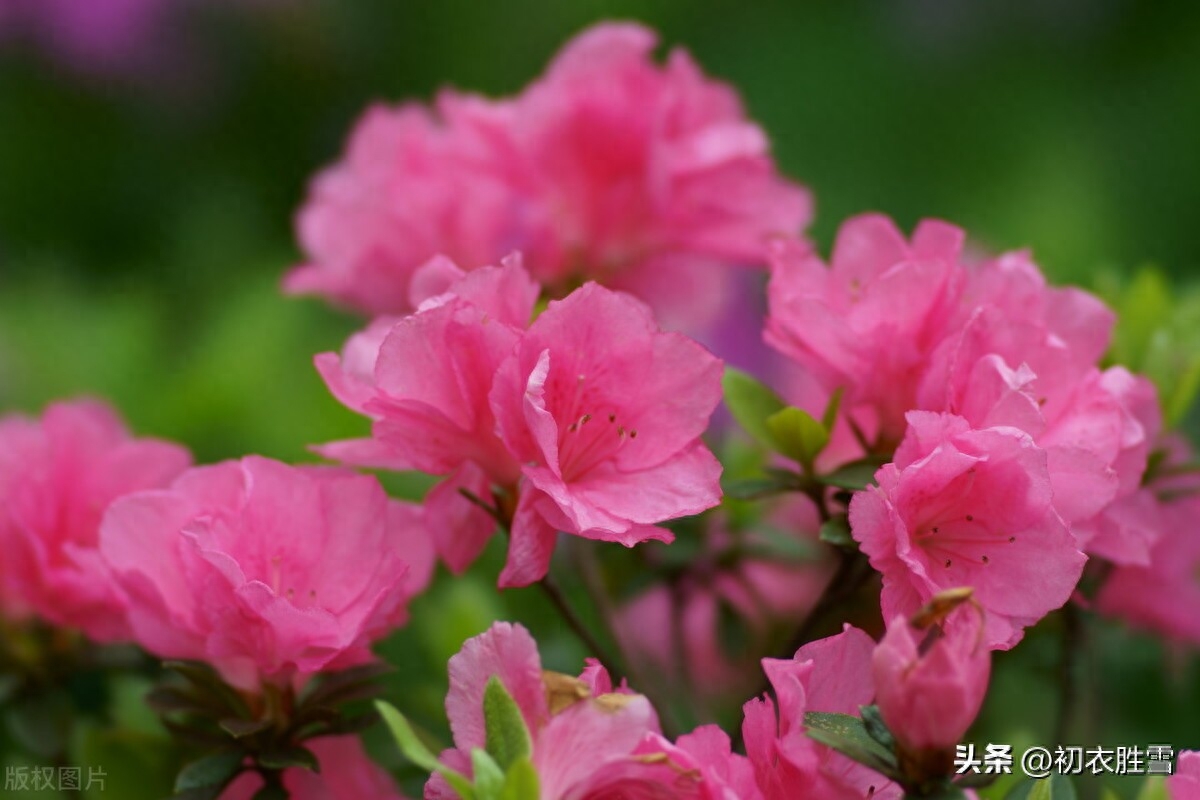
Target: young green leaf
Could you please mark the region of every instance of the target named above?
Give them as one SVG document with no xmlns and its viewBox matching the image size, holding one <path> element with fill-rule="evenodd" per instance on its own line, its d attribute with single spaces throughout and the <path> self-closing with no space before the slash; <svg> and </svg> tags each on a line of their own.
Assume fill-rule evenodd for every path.
<svg viewBox="0 0 1200 800">
<path fill-rule="evenodd" d="M 386 702 L 377 700 L 374 705 L 395 739 L 402 753 L 413 763 L 423 769 L 441 774 L 463 800 L 476 800 L 474 789 L 470 780 L 465 776 L 444 766 L 428 749 L 420 740 L 403 714 Z"/>
<path fill-rule="evenodd" d="M 722 382 L 725 403 L 737 422 L 760 443 L 768 447 L 774 447 L 772 435 L 767 426 L 767 418 L 786 407 L 784 401 L 772 390 L 753 377 L 746 373 L 731 367 L 726 367 Z"/>
<path fill-rule="evenodd" d="M 766 420 L 766 426 L 770 435 L 773 448 L 784 455 L 802 465 L 806 471 L 811 472 L 813 462 L 829 443 L 829 432 L 822 424 L 800 408 L 789 406 L 769 416 Z"/>
<path fill-rule="evenodd" d="M 858 544 L 853 538 L 847 514 L 835 514 L 820 526 L 819 533 L 819 539 L 833 545 L 845 549 L 854 550 L 858 548 Z"/>
<path fill-rule="evenodd" d="M 518 705 L 497 677 L 493 675 L 486 684 L 483 700 L 483 709 L 485 724 L 486 750 L 502 771 L 506 771 L 518 758 L 531 756 L 532 748 L 531 737 Z"/>
<path fill-rule="evenodd" d="M 202 758 L 187 764 L 179 773 L 176 779 L 174 791 L 179 792 L 210 787 L 224 788 L 235 776 L 242 771 L 244 755 L 240 750 L 225 750 Z"/>
<path fill-rule="evenodd" d="M 505 779 L 505 774 L 488 753 L 480 748 L 474 748 L 471 752 L 472 771 L 475 782 L 476 800 L 501 800 Z"/>
<path fill-rule="evenodd" d="M 860 719 L 847 714 L 816 712 L 807 712 L 803 720 L 809 737 L 894 780 L 900 779 L 897 761 L 894 754 L 883 747 L 868 733 Z"/>
<path fill-rule="evenodd" d="M 540 784 L 538 776 L 529 758 L 522 757 L 513 762 L 506 775 L 504 787 L 501 796 L 501 800 L 539 800 L 540 794 Z"/>
<path fill-rule="evenodd" d="M 1056 773 L 1046 778 L 1040 779 L 1028 778 L 1016 784 L 1005 796 L 1005 800 L 1075 800 L 1076 794 L 1073 785 L 1067 776 Z"/>
</svg>

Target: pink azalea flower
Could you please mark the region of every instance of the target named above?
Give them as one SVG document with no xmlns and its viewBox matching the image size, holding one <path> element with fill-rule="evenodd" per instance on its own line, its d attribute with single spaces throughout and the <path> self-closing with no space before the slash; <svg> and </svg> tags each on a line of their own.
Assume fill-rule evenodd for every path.
<svg viewBox="0 0 1200 800">
<path fill-rule="evenodd" d="M 304 746 L 310 749 L 317 758 L 320 768 L 320 773 L 298 768 L 284 770 L 282 778 L 284 786 L 293 800 L 403 800 L 404 796 L 398 791 L 390 775 L 370 759 L 357 736 L 350 735 L 321 737 L 305 741 Z M 251 800 L 263 785 L 262 778 L 254 771 L 241 774 L 220 796 L 218 800 Z"/>
<path fill-rule="evenodd" d="M 318 449 L 323 454 L 351 464 L 399 469 L 416 469 L 432 474 L 449 474 L 470 461 L 480 467 L 492 481 L 502 485 L 515 484 L 519 468 L 495 432 L 496 422 L 487 400 L 497 368 L 512 352 L 530 318 L 539 291 L 515 256 L 499 267 L 488 267 L 466 274 L 442 259 L 430 262 L 418 273 L 416 286 L 438 294 L 418 297 L 419 311 L 397 320 L 379 321 L 351 339 L 341 357 L 331 353 L 319 354 L 314 362 L 335 396 L 349 407 L 374 419 L 371 439 L 335 443 Z"/>
<path fill-rule="evenodd" d="M 965 419 L 951 415 L 916 411 L 908 413 L 909 429 L 892 462 L 875 473 L 878 486 L 856 494 L 850 505 L 851 528 L 874 568 L 883 574 L 882 606 L 885 619 L 914 613 L 941 590 L 970 585 L 987 615 L 985 641 L 990 648 L 1008 649 L 1019 641 L 1025 628 L 1068 600 L 1087 560 L 1054 507 L 1046 454 L 1026 433 L 1004 426 L 973 431 Z"/>
<path fill-rule="evenodd" d="M 775 236 L 797 236 L 812 215 L 808 193 L 777 176 L 763 131 L 748 120 L 733 89 L 705 77 L 686 53 L 676 50 L 662 67 L 651 61 L 656 35 L 632 23 L 605 23 L 589 29 L 567 44 L 542 76 L 517 97 L 496 102 L 444 92 L 432 112 L 418 105 L 370 109 L 355 129 L 343 161 L 319 175 L 298 220 L 300 238 L 310 260 L 286 279 L 288 290 L 317 293 L 374 314 L 407 312 L 407 287 L 415 268 L 440 252 L 467 266 L 494 262 L 516 248 L 526 254 L 531 272 L 560 296 L 587 279 L 596 279 L 695 320 L 721 307 L 727 265 L 762 263 L 766 241 Z"/>
<path fill-rule="evenodd" d="M 630 296 L 589 283 L 541 313 L 497 372 L 490 398 L 501 438 L 521 468 L 520 496 L 512 523 L 512 545 L 500 585 L 523 585 L 540 579 L 547 571 L 556 530 L 630 546 L 649 539 L 672 541 L 672 533 L 656 523 L 696 513 L 718 504 L 720 465 L 699 438 L 721 396 L 721 362 L 696 343 L 679 334 L 660 332 L 648 308 Z"/>
<path fill-rule="evenodd" d="M 186 471 L 169 489 L 130 494 L 111 506 L 101 525 L 100 551 L 129 599 L 128 618 L 137 642 L 160 657 L 209 661 L 236 688 L 254 692 L 263 682 L 298 687 L 311 675 L 369 661 L 369 644 L 405 619 L 407 601 L 424 588 L 431 576 L 433 555 L 419 507 L 389 500 L 375 479 L 331 468 L 292 467 L 257 456 Z"/>
<path fill-rule="evenodd" d="M 409 288 L 417 269 L 438 254 L 471 266 L 494 263 L 523 244 L 519 226 L 520 208 L 503 175 L 490 168 L 488 145 L 493 116 L 504 113 L 505 107 L 446 93 L 432 111 L 415 103 L 392 108 L 377 104 L 368 109 L 353 130 L 342 161 L 320 173 L 312 183 L 308 200 L 296 218 L 300 243 L 310 260 L 287 275 L 284 285 L 289 292 L 320 294 L 340 304 L 375 315 L 404 313 L 414 309 Z"/>
<path fill-rule="evenodd" d="M 636 755 L 644 739 L 658 733 L 657 717 L 645 697 L 627 692 L 614 693 L 609 676 L 594 663 L 578 680 L 561 675 L 543 673 L 536 644 L 524 627 L 501 622 L 465 643 L 461 651 L 449 661 L 450 689 L 445 702 L 456 749 L 443 752 L 442 761 L 453 769 L 470 774 L 470 749 L 485 747 L 483 700 L 486 684 L 495 675 L 518 705 L 533 740 L 532 761 L 540 780 L 540 796 L 546 800 L 596 800 L 608 796 L 601 789 L 610 786 L 614 770 L 625 775 L 643 765 Z M 435 775 L 426 786 L 426 799 L 435 800 L 457 796 L 440 776 Z"/>
<path fill-rule="evenodd" d="M 771 255 L 770 309 L 765 335 L 770 344 L 812 372 L 830 390 L 844 388 L 843 408 L 867 436 L 894 445 L 903 436 L 905 411 L 918 407 L 916 395 L 934 350 L 950 331 L 966 275 L 961 265 L 964 234 L 960 229 L 935 220 L 921 222 L 909 243 L 887 217 L 872 214 L 853 218 L 841 226 L 828 268 L 806 243 L 780 242 Z"/>
<path fill-rule="evenodd" d="M 1197 800 L 1200 796 L 1200 751 L 1187 750 L 1179 753 L 1174 774 L 1165 781 L 1167 792 L 1170 800 Z"/>
<path fill-rule="evenodd" d="M 184 448 L 154 439 L 133 439 L 115 412 L 100 402 L 86 400 L 51 404 L 40 420 L 14 415 L 0 419 L 0 604 L 0 613 L 13 618 L 32 613 L 56 625 L 79 629 L 96 641 L 127 639 L 131 635 L 124 619 L 125 600 L 103 565 L 98 549 L 100 516 L 114 499 L 131 492 L 165 486 L 191 463 Z"/>
<path fill-rule="evenodd" d="M 1200 602 L 1200 536 L 1196 536 L 1195 521 L 1200 511 L 1200 480 L 1194 473 L 1175 477 L 1159 477 L 1134 496 L 1140 501 L 1136 508 L 1138 523 L 1156 531 L 1147 564 L 1130 563 L 1117 565 L 1109 574 L 1096 599 L 1096 608 L 1102 613 L 1122 618 L 1134 625 L 1177 641 L 1200 643 L 1200 621 L 1194 612 Z M 1189 463 L 1192 458 L 1191 448 L 1180 438 L 1167 443 L 1169 455 L 1164 465 L 1169 466 Z"/>
<path fill-rule="evenodd" d="M 803 646 L 792 660 L 763 659 L 763 667 L 776 693 L 779 710 L 769 696 L 745 703 L 743 733 L 748 757 L 753 765 L 758 785 L 765 800 L 789 800 L 796 797 L 818 797 L 833 800 L 858 800 L 868 797 L 890 800 L 901 796 L 900 788 L 879 774 L 812 740 L 805 732 L 804 714 L 811 711 L 857 715 L 860 706 L 871 703 L 876 691 L 870 664 L 875 642 L 862 631 L 847 625 L 841 634 Z"/>
<path fill-rule="evenodd" d="M 982 621 L 977 609 L 961 606 L 944 623 L 940 637 L 925 649 L 922 642 L 931 631 L 916 628 L 904 617 L 895 617 L 872 656 L 872 668 L 880 713 L 899 745 L 903 758 L 921 758 L 922 751 L 952 752 L 978 714 L 986 694 L 990 672 L 990 653 L 982 642 Z"/>
</svg>

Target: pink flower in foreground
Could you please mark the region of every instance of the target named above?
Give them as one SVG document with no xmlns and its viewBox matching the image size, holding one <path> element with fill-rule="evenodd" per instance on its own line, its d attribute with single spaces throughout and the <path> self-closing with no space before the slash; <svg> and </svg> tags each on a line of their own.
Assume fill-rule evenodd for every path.
<svg viewBox="0 0 1200 800">
<path fill-rule="evenodd" d="M 440 555 L 455 571 L 465 568 L 478 554 L 495 527 L 494 520 L 459 494 L 460 488 L 497 507 L 497 515 L 512 522 L 509 561 L 500 579 L 501 586 L 527 585 L 545 575 L 558 530 L 629 545 L 651 538 L 669 540 L 671 534 L 656 523 L 705 510 L 719 502 L 719 465 L 699 439 L 720 397 L 721 362 L 686 336 L 660 332 L 648 309 L 634 298 L 588 283 L 529 323 L 538 290 L 515 256 L 501 266 L 464 273 L 445 259 L 435 259 L 418 272 L 413 284 L 418 311 L 397 321 L 377 323 L 351 340 L 342 357 L 322 353 L 315 361 L 331 390 L 343 403 L 373 419 L 372 438 L 324 445 L 319 452 L 355 465 L 413 469 L 450 476 L 430 493 L 426 506 Z"/>
<path fill-rule="evenodd" d="M 129 600 L 128 618 L 137 642 L 160 657 L 209 661 L 235 687 L 254 692 L 262 682 L 298 686 L 315 673 L 348 667 L 371 659 L 369 644 L 405 619 L 407 600 L 424 588 L 430 577 L 433 556 L 419 507 L 389 500 L 375 479 L 331 468 L 292 467 L 257 456 L 186 471 L 169 489 L 131 494 L 112 504 L 101 525 L 100 551 Z"/>
<path fill-rule="evenodd" d="M 900 796 L 899 788 L 879 774 L 814 741 L 805 733 L 804 714 L 810 712 L 857 714 L 860 706 L 871 703 L 876 691 L 871 672 L 871 655 L 875 643 L 865 632 L 847 625 L 842 633 L 801 647 L 792 660 L 764 659 L 762 664 L 775 692 L 778 708 L 769 696 L 748 701 L 744 707 L 743 732 L 747 753 L 755 772 L 757 784 L 766 800 L 789 800 L 796 797 L 818 797 L 833 800 L 858 800 L 869 797 L 889 800 Z"/>
<path fill-rule="evenodd" d="M 542 76 L 517 97 L 495 102 L 443 92 L 433 113 L 418 105 L 370 109 L 353 133 L 344 160 L 319 176 L 299 217 L 300 238 L 310 261 L 287 277 L 288 290 L 318 293 L 374 314 L 408 312 L 408 284 L 416 267 L 441 252 L 468 266 L 494 262 L 514 249 L 525 252 L 531 273 L 560 296 L 587 279 L 595 279 L 683 313 L 691 323 L 721 306 L 725 268 L 732 264 L 761 264 L 769 238 L 798 235 L 812 214 L 808 193 L 777 175 L 763 131 L 747 119 L 734 90 L 705 77 L 684 51 L 674 51 L 663 67 L 650 60 L 657 37 L 634 23 L 605 23 L 589 29 L 567 44 Z"/>
<path fill-rule="evenodd" d="M 904 617 L 895 617 L 872 656 L 872 667 L 880 714 L 897 741 L 903 757 L 920 759 L 922 751 L 953 751 L 977 716 L 986 694 L 990 672 L 990 653 L 982 643 L 980 613 L 972 607 L 961 607 L 946 620 L 933 644 L 924 643 L 931 630 L 917 628 Z"/>
<path fill-rule="evenodd" d="M 1200 751 L 1180 751 L 1177 761 L 1175 773 L 1165 781 L 1167 792 L 1170 800 L 1197 800 L 1200 796 Z"/>
<path fill-rule="evenodd" d="M 165 486 L 190 464 L 190 455 L 181 447 L 154 439 L 133 439 L 113 409 L 94 400 L 51 404 L 40 420 L 15 415 L 0 419 L 0 598 L 0 614 L 19 617 L 31 612 L 54 624 L 83 630 L 91 638 L 101 642 L 130 637 L 124 617 L 125 600 L 105 569 L 97 549 L 101 514 L 114 499 L 131 492 Z"/>
<path fill-rule="evenodd" d="M 886 216 L 871 214 L 850 219 L 841 226 L 828 268 L 806 243 L 780 242 L 771 255 L 772 276 L 769 288 L 770 311 L 765 334 L 767 342 L 812 372 L 829 391 L 844 388 L 843 410 L 871 438 L 895 445 L 904 433 L 904 413 L 918 407 L 916 396 L 934 350 L 949 332 L 966 276 L 961 264 L 964 235 L 960 229 L 934 219 L 921 222 L 909 243 Z"/>
<path fill-rule="evenodd" d="M 509 559 L 501 578 L 501 585 L 525 585 L 546 574 L 557 530 L 629 546 L 651 539 L 671 542 L 673 534 L 656 523 L 699 512 L 719 503 L 721 466 L 700 439 L 721 396 L 722 363 L 697 343 L 679 334 L 660 332 L 648 308 L 633 298 L 589 283 L 563 300 L 552 302 L 529 328 L 510 357 L 499 367 L 490 396 L 500 436 L 520 467 L 523 478 L 513 521 Z"/>
<path fill-rule="evenodd" d="M 892 463 L 876 472 L 877 486 L 856 494 L 850 505 L 851 529 L 874 568 L 883 574 L 882 610 L 886 619 L 914 613 L 941 590 L 965 586 L 974 587 L 976 599 L 987 612 L 985 642 L 989 648 L 1007 649 L 1019 641 L 1025 628 L 1067 601 L 1078 581 L 1086 558 L 1054 508 L 1046 454 L 1023 431 L 1002 427 L 973 430 L 961 416 L 910 411 L 908 432 Z"/>
<path fill-rule="evenodd" d="M 488 631 L 466 642 L 460 652 L 449 661 L 450 689 L 445 702 L 456 749 L 441 754 L 446 766 L 470 775 L 470 749 L 485 746 L 484 695 L 487 682 L 495 676 L 518 705 L 532 739 L 532 762 L 538 774 L 542 800 L 599 800 L 606 797 L 676 796 L 662 793 L 669 787 L 660 786 L 658 795 L 621 794 L 622 787 L 637 787 L 659 774 L 652 763 L 638 757 L 641 745 L 657 741 L 658 721 L 647 699 L 624 690 L 615 692 L 605 670 L 593 664 L 577 679 L 555 673 L 543 673 L 535 641 L 522 626 L 496 622 Z M 457 796 L 440 776 L 435 775 L 426 786 L 426 799 L 438 800 Z M 681 770 L 670 770 L 671 781 L 681 778 Z"/>
<path fill-rule="evenodd" d="M 404 800 L 390 775 L 370 759 L 356 735 L 313 738 L 303 742 L 317 758 L 320 768 L 319 773 L 299 768 L 291 768 L 284 771 L 282 777 L 284 786 L 293 800 Z M 262 778 L 252 771 L 238 777 L 220 796 L 218 800 L 251 800 L 263 785 Z"/>
<path fill-rule="evenodd" d="M 350 340 L 341 358 L 331 352 L 318 355 L 314 362 L 335 396 L 347 406 L 374 419 L 371 439 L 335 443 L 318 449 L 323 454 L 354 465 L 420 470 L 432 474 L 449 474 L 469 462 L 479 466 L 492 481 L 502 485 L 515 483 L 519 468 L 495 432 L 496 424 L 488 399 L 496 370 L 515 348 L 532 313 L 539 289 L 522 267 L 520 258 L 514 256 L 499 267 L 487 267 L 466 274 L 444 259 L 433 260 L 418 272 L 415 286 L 437 294 L 416 296 L 419 311 L 397 320 L 382 319 Z"/>
</svg>

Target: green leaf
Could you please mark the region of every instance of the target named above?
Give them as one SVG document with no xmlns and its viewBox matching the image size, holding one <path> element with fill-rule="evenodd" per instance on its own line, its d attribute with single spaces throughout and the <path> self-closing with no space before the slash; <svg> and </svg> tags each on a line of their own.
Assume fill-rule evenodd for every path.
<svg viewBox="0 0 1200 800">
<path fill-rule="evenodd" d="M 732 479 L 722 481 L 722 490 L 724 495 L 736 500 L 755 500 L 786 492 L 799 490 L 798 480 L 788 480 L 776 475 L 771 475 L 764 477 Z"/>
<path fill-rule="evenodd" d="M 1028 778 L 1016 784 L 1005 796 L 1005 800 L 1075 800 L 1076 794 L 1073 786 L 1067 776 L 1056 773 L 1046 778 L 1040 779 Z"/>
<path fill-rule="evenodd" d="M 786 407 L 784 401 L 772 390 L 747 373 L 727 366 L 722 381 L 725 402 L 734 418 L 748 433 L 765 446 L 774 448 L 774 441 L 766 419 Z"/>
<path fill-rule="evenodd" d="M 847 514 L 836 514 L 821 524 L 819 531 L 819 538 L 828 543 L 841 548 L 853 550 L 858 549 L 858 543 L 853 539 Z"/>
<path fill-rule="evenodd" d="M 505 778 L 505 782 L 501 796 L 501 800 L 539 800 L 540 794 L 540 782 L 536 771 L 529 758 L 524 757 L 518 759 L 511 765 Z"/>
<path fill-rule="evenodd" d="M 480 748 L 473 748 L 471 752 L 471 760 L 477 800 L 500 800 L 503 790 L 505 779 L 505 774 L 488 753 Z"/>
<path fill-rule="evenodd" d="M 252 716 L 244 698 L 236 691 L 229 687 L 215 670 L 206 664 L 188 661 L 165 661 L 163 667 L 178 673 L 192 683 L 205 705 L 224 708 L 229 716 L 247 717 Z"/>
<path fill-rule="evenodd" d="M 290 796 L 287 788 L 280 784 L 268 784 L 259 789 L 251 800 L 288 800 Z"/>
<path fill-rule="evenodd" d="M 774 448 L 784 455 L 804 466 L 806 471 L 811 472 L 813 462 L 829 443 L 829 432 L 822 424 L 800 408 L 789 406 L 769 416 L 765 421 Z"/>
<path fill-rule="evenodd" d="M 240 750 L 225 750 L 199 759 L 188 764 L 180 771 L 176 779 L 174 790 L 178 793 L 190 790 L 214 787 L 224 788 L 242 771 L 244 756 Z"/>
<path fill-rule="evenodd" d="M 244 738 L 264 731 L 270 728 L 272 724 L 271 720 L 250 720 L 239 718 L 226 718 L 219 721 L 220 727 L 235 738 Z"/>
<path fill-rule="evenodd" d="M 1150 776 L 1143 784 L 1137 796 L 1137 800 L 1170 800 L 1166 789 L 1165 778 L 1158 776 Z"/>
<path fill-rule="evenodd" d="M 442 765 L 439 761 L 418 738 L 405 717 L 396 709 L 386 702 L 377 700 L 374 705 L 395 739 L 401 751 L 412 763 L 425 770 L 440 773 L 463 800 L 475 800 L 475 793 L 471 781 L 463 775 Z"/>
<path fill-rule="evenodd" d="M 877 705 L 860 706 L 860 714 L 864 728 L 869 736 L 877 742 L 885 749 L 891 752 L 895 751 L 895 739 L 883 720 Z"/>
<path fill-rule="evenodd" d="M 282 770 L 292 768 L 299 768 L 316 772 L 320 771 L 319 763 L 315 755 L 308 748 L 298 745 L 281 744 L 274 747 L 269 748 L 258 754 L 257 761 L 260 766 L 267 769 Z"/>
<path fill-rule="evenodd" d="M 828 474 L 817 476 L 817 480 L 823 484 L 853 491 L 862 490 L 873 483 L 875 473 L 885 462 L 877 457 L 868 457 L 845 464 Z"/>
<path fill-rule="evenodd" d="M 807 712 L 803 720 L 809 737 L 894 780 L 900 778 L 897 761 L 893 753 L 883 747 L 869 735 L 859 718 L 847 714 L 814 712 Z"/>
<path fill-rule="evenodd" d="M 831 396 L 822 415 L 821 423 L 827 431 L 832 432 L 836 421 L 844 391 L 843 387 L 838 387 Z"/>
<path fill-rule="evenodd" d="M 383 687 L 378 680 L 394 672 L 394 668 L 384 662 L 375 662 L 334 673 L 322 679 L 312 692 L 302 699 L 300 705 L 302 709 L 309 706 L 334 706 L 360 699 L 373 699 L 379 696 Z"/>
<path fill-rule="evenodd" d="M 45 759 L 53 759 L 61 756 L 65 749 L 72 729 L 74 716 L 71 703 L 66 693 L 57 689 L 29 695 L 7 707 L 3 713 L 4 724 L 12 738 L 31 753 Z"/>
<path fill-rule="evenodd" d="M 519 758 L 531 756 L 532 748 L 531 737 L 518 705 L 497 677 L 493 675 L 486 684 L 483 700 L 483 709 L 485 724 L 486 751 L 494 759 L 501 770 L 505 771 Z"/>
</svg>

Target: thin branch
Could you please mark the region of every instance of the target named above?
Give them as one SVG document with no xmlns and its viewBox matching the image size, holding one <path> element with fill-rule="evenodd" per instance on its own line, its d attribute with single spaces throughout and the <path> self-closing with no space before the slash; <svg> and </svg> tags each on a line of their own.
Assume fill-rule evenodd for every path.
<svg viewBox="0 0 1200 800">
<path fill-rule="evenodd" d="M 616 668 L 617 663 L 589 629 L 570 604 L 568 600 L 551 575 L 547 574 L 537 584 L 568 625 L 584 645 L 614 679 L 624 674 Z"/>
</svg>

